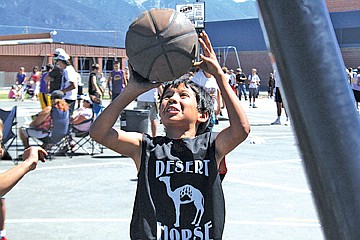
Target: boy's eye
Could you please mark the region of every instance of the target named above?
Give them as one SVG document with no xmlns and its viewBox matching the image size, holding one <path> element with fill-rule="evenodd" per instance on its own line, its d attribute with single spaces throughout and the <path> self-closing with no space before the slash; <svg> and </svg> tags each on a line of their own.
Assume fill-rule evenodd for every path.
<svg viewBox="0 0 360 240">
<path fill-rule="evenodd" d="M 182 98 L 189 97 L 189 94 L 187 93 L 181 93 L 180 95 Z"/>
</svg>

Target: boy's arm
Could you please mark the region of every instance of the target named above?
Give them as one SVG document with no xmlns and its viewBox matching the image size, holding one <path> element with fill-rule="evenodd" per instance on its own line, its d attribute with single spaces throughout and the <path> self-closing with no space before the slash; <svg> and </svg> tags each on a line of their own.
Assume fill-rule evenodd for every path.
<svg viewBox="0 0 360 240">
<path fill-rule="evenodd" d="M 227 79 L 220 66 L 217 60 L 216 55 L 212 47 L 209 39 L 206 33 L 203 31 L 200 35 L 201 38 L 199 40 L 201 45 L 205 53 L 200 55 L 202 63 L 195 65 L 200 65 L 201 68 L 213 75 L 216 79 L 223 99 L 227 108 L 228 115 L 230 123 L 230 126 L 224 129 L 217 135 L 215 143 L 216 157 L 219 164 L 222 158 L 236 147 L 242 142 L 246 139 L 250 131 L 250 126 L 245 112 L 241 105 L 240 101 L 231 88 L 227 81 Z M 227 140 L 231 139 L 231 141 Z"/>
<path fill-rule="evenodd" d="M 120 129 L 116 129 L 113 127 L 118 118 L 125 107 L 138 97 L 142 93 L 160 85 L 156 84 L 151 84 L 149 80 L 138 81 L 140 75 L 131 73 L 131 78 L 129 83 L 123 91 L 98 117 L 92 125 L 90 129 L 90 135 L 95 141 L 121 154 L 131 157 L 135 162 L 138 170 L 140 166 L 141 146 L 142 134 L 135 132 L 127 132 Z"/>
</svg>

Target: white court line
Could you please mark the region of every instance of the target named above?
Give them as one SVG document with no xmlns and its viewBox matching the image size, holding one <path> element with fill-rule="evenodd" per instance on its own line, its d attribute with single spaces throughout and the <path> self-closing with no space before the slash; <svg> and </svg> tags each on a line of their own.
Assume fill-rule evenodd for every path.
<svg viewBox="0 0 360 240">
<path fill-rule="evenodd" d="M 302 159 L 287 159 L 289 160 L 284 160 L 266 161 L 251 162 L 247 163 L 231 163 L 227 162 L 227 165 L 230 166 L 244 167 L 248 166 L 263 165 L 273 165 L 287 163 L 301 163 L 302 161 Z"/>
<path fill-rule="evenodd" d="M 227 220 L 225 224 L 244 225 L 255 225 L 260 226 L 258 225 L 269 226 L 282 226 L 289 227 L 287 226 L 298 227 L 320 227 L 322 226 L 318 223 L 309 223 L 303 222 L 305 223 L 293 222 L 274 222 L 266 221 L 268 222 L 262 221 L 231 221 Z"/>
<path fill-rule="evenodd" d="M 272 189 L 285 191 L 289 192 L 304 193 L 310 194 L 311 192 L 309 189 L 305 188 L 298 188 L 285 186 L 273 184 L 266 182 L 257 182 L 244 180 L 240 180 L 232 178 L 226 178 L 226 181 L 236 183 L 253 186 Z"/>
<path fill-rule="evenodd" d="M 135 166 L 135 164 L 134 163 L 126 162 L 121 162 L 121 159 L 119 162 L 115 162 L 99 163 L 80 164 L 72 165 L 54 166 L 48 167 L 44 167 L 36 168 L 35 172 L 36 171 L 48 170 L 65 169 L 77 168 L 92 167 L 104 166 L 113 165 L 118 165 L 131 166 Z"/>
<path fill-rule="evenodd" d="M 131 219 L 129 218 L 35 218 L 31 219 L 7 219 L 6 222 L 7 224 L 16 223 L 130 223 Z M 300 222 L 288 222 L 266 221 L 241 221 L 227 220 L 225 224 L 238 225 L 253 225 L 262 226 L 260 225 L 267 226 L 282 226 L 289 227 L 287 226 L 298 227 L 318 227 L 322 226 L 318 223 Z"/>
</svg>

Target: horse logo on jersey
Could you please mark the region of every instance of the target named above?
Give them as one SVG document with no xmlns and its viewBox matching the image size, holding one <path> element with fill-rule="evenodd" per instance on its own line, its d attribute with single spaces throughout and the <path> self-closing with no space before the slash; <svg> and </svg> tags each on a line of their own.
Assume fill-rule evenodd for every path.
<svg viewBox="0 0 360 240">
<path fill-rule="evenodd" d="M 170 184 L 170 176 L 164 176 L 159 178 L 159 180 L 165 183 L 168 196 L 171 198 L 174 204 L 176 216 L 176 221 L 174 225 L 176 227 L 180 227 L 180 206 L 183 204 L 193 203 L 196 208 L 196 213 L 194 219 L 191 223 L 196 226 L 199 226 L 201 220 L 204 212 L 204 198 L 201 192 L 197 189 L 192 186 L 187 184 L 183 186 L 181 186 L 176 189 L 172 191 Z"/>
</svg>

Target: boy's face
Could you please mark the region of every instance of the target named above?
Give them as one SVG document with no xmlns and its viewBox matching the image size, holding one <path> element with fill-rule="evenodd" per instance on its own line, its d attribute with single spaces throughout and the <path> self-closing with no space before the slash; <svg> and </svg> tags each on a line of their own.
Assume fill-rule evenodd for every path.
<svg viewBox="0 0 360 240">
<path fill-rule="evenodd" d="M 163 99 L 160 106 L 160 116 L 164 126 L 168 127 L 174 124 L 180 123 L 187 125 L 195 124 L 199 118 L 200 114 L 198 110 L 195 92 L 191 88 L 187 87 L 182 83 L 178 88 L 174 88 L 170 87 L 163 93 Z"/>
</svg>

